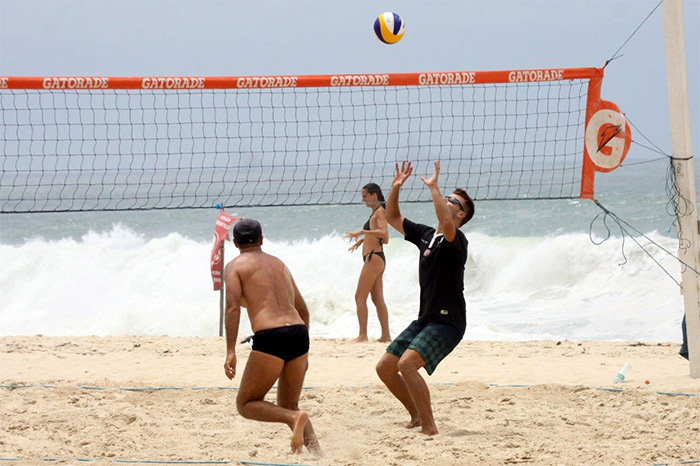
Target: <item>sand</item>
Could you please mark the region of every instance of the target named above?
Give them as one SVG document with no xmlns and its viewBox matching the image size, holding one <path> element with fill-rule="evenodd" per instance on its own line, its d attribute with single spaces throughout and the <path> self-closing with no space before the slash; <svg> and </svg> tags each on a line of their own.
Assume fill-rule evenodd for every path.
<svg viewBox="0 0 700 466">
<path fill-rule="evenodd" d="M 290 429 L 280 424 L 264 424 L 244 419 L 234 409 L 239 376 L 230 382 L 223 373 L 225 343 L 221 337 L 54 337 L 0 337 L 0 456 L 3 464 L 48 464 L 41 458 L 54 458 L 61 464 L 75 464 L 80 458 L 104 463 L 118 460 L 211 462 L 216 461 L 319 465 L 338 465 L 601 464 L 700 464 L 700 379 L 689 378 L 687 362 L 678 356 L 678 344 L 643 344 L 631 342 L 462 342 L 428 380 L 439 435 L 427 438 L 418 430 L 401 427 L 409 416 L 378 380 L 373 368 L 386 347 L 382 344 L 313 339 L 309 369 L 299 406 L 310 414 L 325 455 L 319 459 L 307 452 L 295 456 L 289 450 Z M 626 361 L 632 368 L 625 383 L 613 384 L 614 375 Z M 239 371 L 244 367 L 250 347 L 238 345 Z"/>
</svg>

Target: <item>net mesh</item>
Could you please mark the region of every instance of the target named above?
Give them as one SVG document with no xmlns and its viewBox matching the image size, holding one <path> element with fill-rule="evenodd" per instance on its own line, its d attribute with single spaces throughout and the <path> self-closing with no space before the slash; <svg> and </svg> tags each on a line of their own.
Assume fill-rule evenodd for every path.
<svg viewBox="0 0 700 466">
<path fill-rule="evenodd" d="M 226 207 L 343 204 L 356 203 L 362 186 L 372 181 L 389 191 L 396 161 L 411 160 L 418 175 L 430 175 L 435 160 L 442 160 L 440 185 L 446 190 L 463 187 L 477 200 L 536 199 L 565 199 L 579 196 L 588 78 L 547 82 L 435 86 L 315 87 L 272 89 L 172 90 L 0 90 L 0 145 L 1 149 L 0 212 L 36 212 L 208 208 L 218 204 Z M 403 202 L 428 201 L 423 183 L 415 176 L 401 189 Z"/>
</svg>

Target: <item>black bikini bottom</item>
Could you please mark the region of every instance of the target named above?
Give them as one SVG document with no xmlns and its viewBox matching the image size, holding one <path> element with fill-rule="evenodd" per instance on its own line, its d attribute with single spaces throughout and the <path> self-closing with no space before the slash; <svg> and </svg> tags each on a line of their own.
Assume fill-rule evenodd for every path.
<svg viewBox="0 0 700 466">
<path fill-rule="evenodd" d="M 301 323 L 294 325 L 290 325 L 257 331 L 253 336 L 253 350 L 272 355 L 288 362 L 307 353 L 309 349 L 309 336 L 307 327 Z"/>
<path fill-rule="evenodd" d="M 373 255 L 378 257 L 382 259 L 382 260 L 386 265 L 386 259 L 384 253 L 381 251 L 376 251 L 372 250 L 367 254 L 363 256 L 363 262 L 366 262 L 371 261 Z"/>
</svg>

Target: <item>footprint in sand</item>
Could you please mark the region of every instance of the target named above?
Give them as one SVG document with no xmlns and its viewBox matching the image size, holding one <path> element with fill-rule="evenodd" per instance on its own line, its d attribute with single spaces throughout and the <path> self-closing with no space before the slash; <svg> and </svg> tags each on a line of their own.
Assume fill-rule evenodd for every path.
<svg viewBox="0 0 700 466">
<path fill-rule="evenodd" d="M 463 429 L 460 429 L 446 434 L 447 436 L 454 437 L 472 436 L 477 435 L 481 435 L 482 433 L 483 432 L 475 431 L 471 431 Z"/>
</svg>

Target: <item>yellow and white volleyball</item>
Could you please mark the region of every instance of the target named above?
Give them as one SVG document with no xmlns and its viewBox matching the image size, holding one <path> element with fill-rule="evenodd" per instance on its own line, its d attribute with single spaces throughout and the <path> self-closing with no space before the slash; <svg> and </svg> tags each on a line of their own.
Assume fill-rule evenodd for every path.
<svg viewBox="0 0 700 466">
<path fill-rule="evenodd" d="M 377 37 L 381 42 L 388 44 L 392 44 L 396 43 L 402 39 L 404 35 L 404 21 L 398 14 L 391 12 L 384 12 L 375 19 L 374 26 L 374 30 Z"/>
</svg>

